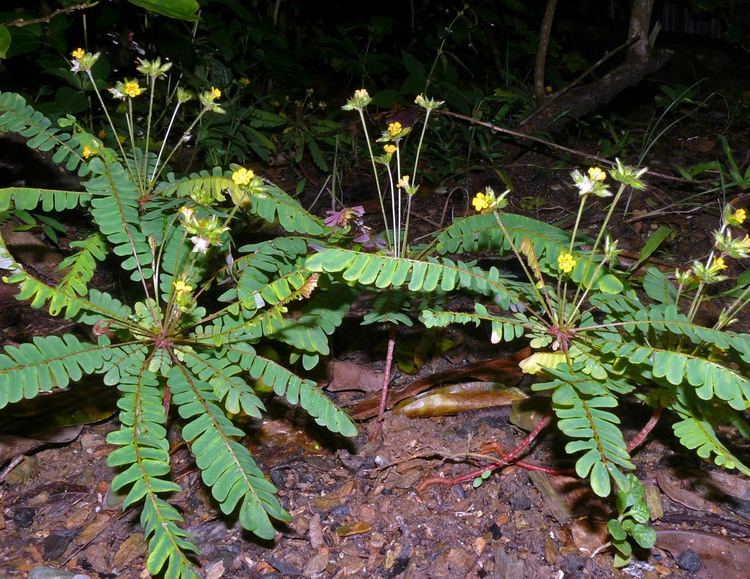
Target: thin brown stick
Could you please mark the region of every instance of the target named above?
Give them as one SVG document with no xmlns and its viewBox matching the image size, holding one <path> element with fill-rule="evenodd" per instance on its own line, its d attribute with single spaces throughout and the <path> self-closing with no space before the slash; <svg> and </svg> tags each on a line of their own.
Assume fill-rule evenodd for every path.
<svg viewBox="0 0 750 579">
<path fill-rule="evenodd" d="M 467 115 L 438 109 L 433 113 L 458 119 L 487 128 L 492 131 L 502 133 L 520 139 L 537 143 L 549 148 L 557 150 L 573 155 L 595 161 L 603 165 L 614 166 L 614 163 L 609 160 L 599 156 L 554 143 L 545 139 L 528 134 L 522 132 L 501 127 L 488 122 L 479 120 Z M 695 183 L 686 179 L 649 170 L 648 174 L 664 180 L 683 183 Z"/>
<path fill-rule="evenodd" d="M 22 462 L 26 455 L 20 454 L 13 458 L 10 462 L 0 474 L 0 482 L 1 484 L 4 480 L 16 466 Z"/>
<path fill-rule="evenodd" d="M 515 447 L 510 451 L 501 457 L 493 464 L 477 469 L 456 477 L 448 479 L 437 477 L 424 480 L 417 485 L 416 490 L 419 493 L 434 484 L 453 485 L 458 484 L 472 480 L 481 475 L 487 471 L 493 471 L 515 461 L 520 455 L 526 451 L 539 434 L 552 420 L 552 415 L 547 415 L 539 421 L 532 431 Z"/>
<path fill-rule="evenodd" d="M 388 393 L 388 387 L 390 382 L 395 344 L 396 330 L 396 326 L 392 324 L 390 326 L 383 380 L 381 390 L 381 395 L 379 404 L 376 424 L 371 439 L 374 439 L 380 436 L 382 429 L 382 423 L 387 403 Z"/>
<path fill-rule="evenodd" d="M 96 6 L 99 3 L 98 0 L 93 2 L 79 4 L 56 10 L 49 14 L 48 16 L 31 19 L 20 18 L 9 22 L 3 23 L 4 26 L 22 27 L 32 25 L 34 24 L 47 23 L 57 16 L 63 14 L 86 9 Z"/>
<path fill-rule="evenodd" d="M 534 91 L 536 99 L 541 99 L 545 93 L 545 73 L 546 59 L 557 2 L 557 0 L 548 0 L 543 18 L 540 32 L 535 64 L 534 83 Z"/>
<path fill-rule="evenodd" d="M 663 411 L 663 407 L 658 407 L 653 410 L 651 417 L 643 427 L 630 441 L 627 446 L 627 449 L 629 453 L 642 444 L 661 418 Z"/>
<path fill-rule="evenodd" d="M 530 119 L 544 110 L 563 95 L 577 86 L 585 79 L 609 60 L 624 50 L 628 48 L 637 41 L 639 37 L 634 37 L 624 42 L 610 51 L 606 51 L 600 59 L 584 71 L 567 85 L 563 88 L 553 93 L 536 109 L 527 117 L 520 122 L 521 127 Z"/>
</svg>

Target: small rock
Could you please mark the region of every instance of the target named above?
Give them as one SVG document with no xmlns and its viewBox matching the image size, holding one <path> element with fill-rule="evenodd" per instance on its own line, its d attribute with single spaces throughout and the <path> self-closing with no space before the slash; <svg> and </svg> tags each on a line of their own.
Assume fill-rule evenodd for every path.
<svg viewBox="0 0 750 579">
<path fill-rule="evenodd" d="M 29 572 L 28 579 L 89 579 L 88 575 L 77 574 L 63 569 L 58 569 L 50 567 L 36 567 Z"/>
<path fill-rule="evenodd" d="M 313 577 L 323 572 L 327 568 L 328 564 L 329 555 L 327 550 L 323 550 L 309 560 L 303 570 L 304 577 L 309 578 Z"/>
<path fill-rule="evenodd" d="M 349 515 L 351 512 L 351 508 L 346 505 L 339 505 L 334 507 L 330 511 L 330 515 L 334 517 L 343 517 Z"/>
<path fill-rule="evenodd" d="M 35 509 L 31 508 L 26 508 L 20 507 L 15 509 L 13 517 L 14 522 L 17 527 L 22 528 L 27 528 L 31 526 L 34 520 L 35 516 Z"/>
<path fill-rule="evenodd" d="M 513 510 L 529 510 L 531 507 L 531 501 L 529 497 L 525 494 L 514 494 L 511 498 L 510 503 Z"/>
<path fill-rule="evenodd" d="M 65 551 L 72 540 L 78 533 L 77 530 L 69 529 L 67 530 L 59 531 L 53 531 L 43 540 L 43 549 L 44 559 L 48 561 L 58 559 Z"/>
<path fill-rule="evenodd" d="M 560 569 L 564 572 L 566 576 L 569 575 L 574 576 L 582 572 L 586 564 L 586 559 L 579 555 L 571 554 L 563 557 L 560 563 Z"/>
<path fill-rule="evenodd" d="M 702 559 L 696 552 L 691 549 L 687 549 L 678 556 L 676 562 L 679 567 L 689 572 L 696 572 L 702 567 Z"/>
<path fill-rule="evenodd" d="M 222 561 L 217 561 L 206 566 L 204 570 L 206 579 L 220 579 L 224 575 L 225 571 L 224 562 Z"/>
</svg>

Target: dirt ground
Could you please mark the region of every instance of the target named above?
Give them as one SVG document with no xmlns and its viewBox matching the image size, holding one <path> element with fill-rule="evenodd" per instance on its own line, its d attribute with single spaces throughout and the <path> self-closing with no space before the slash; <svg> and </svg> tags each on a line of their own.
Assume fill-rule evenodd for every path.
<svg viewBox="0 0 750 579">
<path fill-rule="evenodd" d="M 746 577 L 750 562 L 750 481 L 701 461 L 677 444 L 665 419 L 635 456 L 639 478 L 644 481 L 657 535 L 657 547 L 621 570 L 613 570 L 611 553 L 604 546 L 609 508 L 573 476 L 553 476 L 509 465 L 474 487 L 471 482 L 453 485 L 436 484 L 416 490 L 424 479 L 455 477 L 475 468 L 466 455 L 486 452 L 487 444 L 496 443 L 508 450 L 524 437 L 534 419 L 533 401 L 504 399 L 499 406 L 449 416 L 412 418 L 388 411 L 382 427 L 382 439 L 369 440 L 377 425 L 372 419 L 361 424 L 361 434 L 354 442 L 328 438 L 293 410 L 279 404 L 264 423 L 246 423 L 247 440 L 259 464 L 278 487 L 282 503 L 295 518 L 288 527 L 279 527 L 275 541 L 261 544 L 221 515 L 204 489 L 186 448 L 173 432 L 173 474 L 184 490 L 172 498 L 201 551 L 197 558 L 208 578 L 298 577 L 451 578 L 675 577 L 721 578 Z M 106 466 L 106 434 L 116 428 L 114 401 L 95 383 L 41 399 L 38 404 L 9 408 L 0 415 L 0 522 L 0 576 L 21 577 L 45 567 L 101 578 L 144 578 L 144 545 L 136 511 L 121 512 L 121 498 L 109 492 L 113 471 Z M 686 183 L 653 180 L 648 192 L 633 197 L 629 215 L 614 224 L 623 249 L 636 251 L 656 228 L 667 223 L 675 232 L 654 259 L 674 267 L 704 256 L 719 218 L 715 198 L 684 201 L 695 191 Z M 576 201 L 567 183 L 572 161 L 556 169 L 552 160 L 533 153 L 507 169 L 516 185 L 511 208 L 551 222 L 574 216 Z M 335 344 L 335 359 L 376 385 L 383 368 L 386 334 L 381 328 L 365 329 L 354 323 Z M 480 335 L 449 333 L 452 348 L 428 351 L 412 376 L 398 370 L 393 385 L 405 385 L 420 377 L 501 355 Z M 721 156 L 713 125 L 685 125 L 664 139 L 656 169 Z M 8 301 L 0 309 L 3 344 L 65 329 L 62 324 Z M 548 428 L 525 459 L 564 470 L 572 465 L 554 428 Z M 416 209 L 414 236 L 430 233 L 442 217 L 450 187 Z M 623 411 L 625 432 L 631 437 L 650 417 L 646 410 L 631 400 Z M 448 201 L 447 215 L 464 215 L 469 200 L 459 192 Z M 474 176 L 468 187 L 478 189 L 494 178 L 492 172 Z M 342 390 L 332 393 L 343 405 L 364 393 Z M 595 232 L 602 215 L 593 210 L 583 228 Z M 729 430 L 723 433 L 742 454 L 748 447 Z M 403 333 L 396 338 L 409 349 L 413 334 Z M 733 144 L 743 143 L 746 134 L 733 134 Z M 529 395 L 527 384 L 518 391 Z"/>
</svg>

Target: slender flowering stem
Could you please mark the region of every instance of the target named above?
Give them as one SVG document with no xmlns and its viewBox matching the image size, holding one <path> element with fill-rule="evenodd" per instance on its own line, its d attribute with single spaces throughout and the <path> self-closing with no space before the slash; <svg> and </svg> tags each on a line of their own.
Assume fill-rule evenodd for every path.
<svg viewBox="0 0 750 579">
<path fill-rule="evenodd" d="M 153 179 L 154 180 L 158 179 L 166 166 L 183 143 L 186 142 L 192 130 L 198 123 L 202 117 L 208 110 L 208 108 L 204 107 L 193 121 L 183 133 L 178 141 L 174 146 L 165 160 L 161 167 L 159 167 Z"/>
<path fill-rule="evenodd" d="M 143 173 L 144 177 L 144 185 L 148 188 L 149 183 L 145 182 L 148 180 L 148 154 L 151 130 L 153 109 L 153 105 L 156 81 L 155 76 L 150 76 L 149 102 L 146 129 L 146 138 L 144 148 Z"/>
<path fill-rule="evenodd" d="M 614 210 L 620 199 L 626 187 L 624 184 L 620 184 L 617 192 L 609 208 L 605 218 L 601 226 L 593 246 L 590 251 L 583 273 L 581 283 L 577 288 L 573 299 L 573 303 L 578 303 L 578 299 L 581 291 L 581 285 L 585 286 L 588 283 L 593 280 L 593 276 L 589 277 L 589 271 L 593 261 L 596 252 L 603 237 L 609 222 L 613 214 Z"/>
<path fill-rule="evenodd" d="M 179 109 L 182 104 L 178 101 L 177 105 L 176 105 L 171 117 L 165 134 L 155 163 L 153 169 L 152 173 L 149 179 L 149 189 L 153 186 L 157 170 L 164 150 Z"/>
<path fill-rule="evenodd" d="M 86 73 L 91 83 L 98 100 L 102 108 L 116 142 L 118 146 L 123 160 L 132 180 L 134 180 L 133 172 L 121 143 L 118 137 L 118 134 L 107 108 L 90 70 L 86 70 Z"/>
<path fill-rule="evenodd" d="M 390 249 L 393 250 L 393 244 L 388 229 L 383 196 L 374 156 L 364 115 L 363 109 L 359 108 L 358 110 L 363 128 L 372 166 L 373 174 L 380 203 L 381 211 L 384 223 L 386 227 L 386 240 Z"/>
</svg>

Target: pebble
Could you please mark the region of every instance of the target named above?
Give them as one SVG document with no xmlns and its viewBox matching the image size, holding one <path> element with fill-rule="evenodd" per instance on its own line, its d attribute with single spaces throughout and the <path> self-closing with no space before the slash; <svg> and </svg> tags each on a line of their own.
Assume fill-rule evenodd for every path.
<svg viewBox="0 0 750 579">
<path fill-rule="evenodd" d="M 571 554 L 563 557 L 560 563 L 560 569 L 564 572 L 566 576 L 569 575 L 574 576 L 579 573 L 582 572 L 586 564 L 586 559 L 579 555 Z"/>
<path fill-rule="evenodd" d="M 78 574 L 62 569 L 58 569 L 50 567 L 36 567 L 31 570 L 28 575 L 28 579 L 90 579 L 89 575 Z"/>
<path fill-rule="evenodd" d="M 531 507 L 531 501 L 529 497 L 525 494 L 514 494 L 511 498 L 510 503 L 513 510 L 529 510 Z"/>
<path fill-rule="evenodd" d="M 702 559 L 696 552 L 691 549 L 687 549 L 679 555 L 676 561 L 679 567 L 689 572 L 696 572 L 702 567 Z"/>
<path fill-rule="evenodd" d="M 351 511 L 350 507 L 346 505 L 339 505 L 334 507 L 330 510 L 329 514 L 334 517 L 343 517 L 349 515 Z"/>
<path fill-rule="evenodd" d="M 13 520 L 16 526 L 20 528 L 27 528 L 31 526 L 34 520 L 35 516 L 35 509 L 31 508 L 25 508 L 21 507 L 14 510 Z"/>
</svg>

